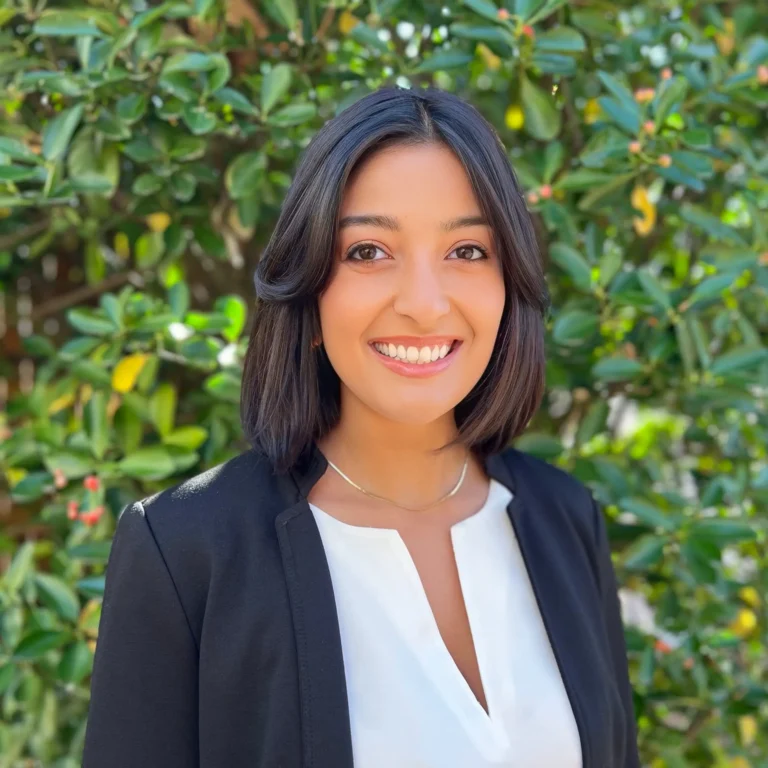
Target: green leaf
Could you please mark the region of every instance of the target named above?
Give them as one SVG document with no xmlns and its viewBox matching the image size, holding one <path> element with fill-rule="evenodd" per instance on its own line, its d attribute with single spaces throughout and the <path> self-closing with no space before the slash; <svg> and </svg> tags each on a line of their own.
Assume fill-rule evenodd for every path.
<svg viewBox="0 0 768 768">
<path fill-rule="evenodd" d="M 375 29 L 363 22 L 358 22 L 349 33 L 349 37 L 361 45 L 370 49 L 374 49 L 386 54 L 389 50 L 388 42 L 380 37 Z"/>
<path fill-rule="evenodd" d="M 46 468 L 52 475 L 55 469 L 59 469 L 67 479 L 75 479 L 83 477 L 93 472 L 94 466 L 92 458 L 88 455 L 84 453 L 77 453 L 73 451 L 59 451 L 43 457 L 43 462 Z"/>
<path fill-rule="evenodd" d="M 246 305 L 242 298 L 236 295 L 218 297 L 214 304 L 214 310 L 223 314 L 229 319 L 229 326 L 222 330 L 222 336 L 230 342 L 236 341 L 239 337 L 245 325 L 247 313 Z"/>
<path fill-rule="evenodd" d="M 620 127 L 629 134 L 634 136 L 640 131 L 640 114 L 638 110 L 627 109 L 623 104 L 614 99 L 607 97 L 599 97 L 598 102 L 603 111 Z"/>
<path fill-rule="evenodd" d="M 713 239 L 744 245 L 745 241 L 741 234 L 715 216 L 699 206 L 688 203 L 684 203 L 680 209 L 680 214 L 685 220 L 709 234 Z"/>
<path fill-rule="evenodd" d="M 291 65 L 283 62 L 274 66 L 264 77 L 262 81 L 261 94 L 261 108 L 263 115 L 267 115 L 272 108 L 288 91 L 290 87 L 293 75 L 293 69 Z"/>
<path fill-rule="evenodd" d="M 33 26 L 32 33 L 41 36 L 81 37 L 104 37 L 103 33 L 91 20 L 72 13 L 63 12 L 45 13 Z"/>
<path fill-rule="evenodd" d="M 138 92 L 126 95 L 117 101 L 116 106 L 116 113 L 121 120 L 129 124 L 133 124 L 142 118 L 146 112 L 148 104 L 148 98 L 147 94 Z"/>
<path fill-rule="evenodd" d="M 715 582 L 717 578 L 717 572 L 713 564 L 713 558 L 708 550 L 697 545 L 697 541 L 693 539 L 684 540 L 680 545 L 680 552 L 684 560 L 684 562 L 691 574 L 698 583 L 710 584 Z M 714 562 L 717 562 L 718 557 Z"/>
<path fill-rule="evenodd" d="M 166 448 L 159 446 L 150 446 L 141 448 L 127 456 L 118 463 L 119 470 L 127 476 L 144 480 L 158 480 L 168 478 L 175 470 L 175 465 Z"/>
<path fill-rule="evenodd" d="M 149 401 L 149 409 L 152 419 L 158 431 L 162 436 L 166 435 L 173 429 L 173 425 L 176 418 L 176 388 L 169 382 L 165 381 L 161 384 L 159 384 Z"/>
<path fill-rule="evenodd" d="M 543 141 L 550 141 L 559 133 L 561 126 L 561 118 L 560 113 L 556 108 L 551 97 L 535 85 L 527 77 L 521 76 L 520 93 L 525 120 L 525 128 L 533 137 Z"/>
<path fill-rule="evenodd" d="M 666 542 L 666 538 L 653 534 L 647 534 L 640 537 L 631 544 L 623 553 L 623 564 L 625 569 L 631 571 L 644 571 L 656 564 L 662 559 L 664 547 Z"/>
<path fill-rule="evenodd" d="M 654 528 L 661 528 L 667 530 L 674 530 L 677 526 L 677 521 L 659 508 L 644 499 L 633 497 L 620 499 L 618 505 L 621 509 L 630 512 L 637 518 L 639 522 Z"/>
<path fill-rule="evenodd" d="M 655 126 L 657 131 L 662 126 L 674 107 L 686 96 L 689 86 L 687 81 L 681 77 L 675 77 L 662 82 L 655 95 L 653 101 L 653 105 L 655 120 Z"/>
<path fill-rule="evenodd" d="M 76 584 L 78 590 L 88 597 L 95 598 L 102 598 L 105 590 L 105 577 L 103 574 L 102 576 L 90 577 L 79 580 Z"/>
<path fill-rule="evenodd" d="M 13 556 L 13 559 L 0 580 L 0 585 L 5 593 L 12 597 L 16 594 L 32 571 L 34 565 L 35 545 L 35 541 L 26 541 L 20 545 Z"/>
<path fill-rule="evenodd" d="M 295 0 L 273 0 L 269 3 L 270 15 L 287 30 L 294 30 L 298 22 L 298 10 Z"/>
<path fill-rule="evenodd" d="M 672 305 L 670 297 L 656 276 L 647 270 L 643 269 L 637 271 L 636 274 L 645 292 L 660 306 L 664 309 L 671 309 Z"/>
<path fill-rule="evenodd" d="M 80 104 L 62 112 L 55 118 L 49 121 L 43 130 L 42 139 L 42 154 L 48 161 L 56 161 L 65 155 L 71 139 L 83 115 L 84 105 Z"/>
<path fill-rule="evenodd" d="M 640 112 L 638 105 L 631 90 L 622 83 L 614 76 L 604 71 L 598 71 L 597 76 L 606 88 L 626 111 L 635 114 L 639 125 Z"/>
<path fill-rule="evenodd" d="M 721 296 L 724 290 L 732 286 L 735 280 L 735 275 L 731 274 L 722 274 L 707 278 L 698 284 L 687 299 L 689 306 Z"/>
<path fill-rule="evenodd" d="M 203 135 L 212 132 L 217 124 L 217 117 L 203 106 L 192 104 L 186 104 L 183 109 L 182 114 L 184 121 L 194 135 Z"/>
<path fill-rule="evenodd" d="M 542 180 L 546 183 L 550 183 L 558 171 L 562 167 L 566 154 L 565 146 L 559 141 L 548 143 L 544 151 L 544 159 L 542 173 Z"/>
<path fill-rule="evenodd" d="M 89 437 L 89 445 L 94 456 L 99 460 L 104 458 L 108 445 L 107 393 L 97 389 L 92 394 L 85 407 L 84 424 Z"/>
<path fill-rule="evenodd" d="M 270 125 L 276 127 L 286 127 L 298 125 L 305 123 L 314 118 L 317 112 L 316 104 L 311 103 L 293 103 L 284 107 L 277 112 L 270 115 L 266 118 L 266 122 Z"/>
<path fill-rule="evenodd" d="M 541 433 L 530 432 L 521 436 L 515 443 L 515 448 L 519 450 L 546 460 L 554 458 L 562 454 L 564 448 L 561 442 L 557 438 L 547 434 Z"/>
<path fill-rule="evenodd" d="M 537 35 L 535 43 L 535 50 L 540 51 L 555 52 L 578 53 L 583 52 L 587 48 L 582 34 L 572 27 L 556 26 Z"/>
<path fill-rule="evenodd" d="M 219 60 L 220 54 L 210 54 L 195 52 L 186 52 L 172 55 L 165 62 L 161 71 L 161 76 L 179 72 L 204 72 L 217 68 L 220 64 Z"/>
<path fill-rule="evenodd" d="M 192 450 L 199 448 L 204 443 L 208 436 L 208 432 L 205 428 L 192 425 L 180 427 L 172 431 L 167 433 L 163 436 L 163 443 L 167 445 L 171 445 Z"/>
<path fill-rule="evenodd" d="M 600 380 L 616 382 L 631 380 L 640 374 L 643 370 L 643 365 L 639 361 L 621 356 L 602 358 L 592 367 L 592 375 Z"/>
<path fill-rule="evenodd" d="M 63 619 L 73 622 L 77 620 L 80 610 L 79 601 L 73 590 L 61 579 L 50 574 L 37 573 L 34 578 L 41 597 L 45 604 L 60 615 Z"/>
<path fill-rule="evenodd" d="M 103 317 L 101 313 L 87 308 L 76 307 L 67 311 L 66 316 L 69 323 L 78 331 L 91 335 L 102 336 L 114 333 L 118 329 L 110 319 Z"/>
<path fill-rule="evenodd" d="M 236 200 L 250 196 L 256 193 L 262 184 L 267 166 L 267 159 L 264 153 L 259 151 L 251 151 L 239 155 L 232 160 L 226 169 L 224 181 L 227 191 L 232 199 Z"/>
<path fill-rule="evenodd" d="M 10 159 L 39 164 L 41 161 L 38 155 L 33 152 L 22 141 L 6 136 L 0 136 L 0 154 L 6 154 Z"/>
<path fill-rule="evenodd" d="M 746 369 L 753 368 L 763 362 L 768 358 L 768 348 L 749 346 L 745 345 L 732 350 L 722 355 L 714 360 L 710 368 L 711 373 L 718 375 L 740 371 Z"/>
<path fill-rule="evenodd" d="M 591 268 L 589 264 L 581 254 L 573 247 L 561 242 L 556 242 L 551 245 L 549 251 L 550 258 L 570 275 L 576 287 L 581 290 L 587 292 L 591 291 Z"/>
<path fill-rule="evenodd" d="M 614 175 L 603 171 L 593 170 L 589 168 L 580 168 L 565 174 L 558 179 L 553 186 L 556 189 L 560 189 L 565 191 L 572 190 L 582 190 L 600 186 L 614 180 Z"/>
<path fill-rule="evenodd" d="M 596 313 L 578 309 L 565 313 L 558 317 L 553 326 L 553 337 L 556 342 L 565 345 L 577 345 L 582 344 L 595 334 L 599 325 L 599 318 Z"/>
<path fill-rule="evenodd" d="M 136 266 L 140 268 L 148 268 L 157 264 L 164 254 L 165 246 L 165 240 L 162 232 L 149 231 L 142 234 L 136 241 L 134 252 Z"/>
<path fill-rule="evenodd" d="M 588 210 L 606 196 L 613 192 L 617 193 L 620 188 L 625 186 L 633 179 L 637 176 L 637 170 L 629 173 L 615 176 L 613 179 L 602 186 L 594 188 L 591 192 L 587 193 L 579 202 L 577 207 L 583 211 Z"/>
<path fill-rule="evenodd" d="M 64 652 L 57 668 L 57 674 L 60 681 L 67 683 L 78 684 L 82 683 L 87 674 L 91 671 L 93 656 L 87 644 L 81 640 L 69 646 Z"/>
<path fill-rule="evenodd" d="M 475 40 L 502 46 L 511 50 L 516 47 L 516 43 L 515 39 L 508 30 L 501 26 L 483 26 L 461 23 L 454 23 L 449 26 L 449 31 L 450 35 L 463 39 Z M 445 54 L 451 51 L 444 51 Z"/>
<path fill-rule="evenodd" d="M 492 21 L 498 21 L 498 7 L 487 0 L 462 0 L 463 5 L 482 17 Z"/>
<path fill-rule="evenodd" d="M 225 104 L 230 106 L 234 112 L 239 112 L 251 116 L 257 115 L 258 111 L 246 96 L 234 89 L 229 87 L 223 87 L 212 94 L 212 98 L 221 104 Z"/>
<path fill-rule="evenodd" d="M 145 173 L 138 176 L 135 180 L 132 186 L 132 192 L 139 197 L 145 197 L 154 194 L 162 189 L 163 181 L 160 177 L 150 173 Z"/>
<path fill-rule="evenodd" d="M 710 518 L 696 521 L 691 527 L 689 535 L 693 538 L 706 539 L 718 544 L 722 543 L 755 539 L 757 535 L 754 527 L 745 521 L 722 518 Z"/>
<path fill-rule="evenodd" d="M 62 631 L 35 630 L 25 635 L 14 651 L 12 658 L 15 661 L 29 661 L 39 659 L 50 651 L 63 645 L 69 641 L 72 636 L 70 632 Z"/>
<path fill-rule="evenodd" d="M 421 63 L 413 69 L 413 73 L 424 73 L 450 69 L 466 66 L 475 59 L 473 55 L 457 51 L 450 50 L 448 51 L 439 51 L 435 54 L 421 61 Z"/>
</svg>

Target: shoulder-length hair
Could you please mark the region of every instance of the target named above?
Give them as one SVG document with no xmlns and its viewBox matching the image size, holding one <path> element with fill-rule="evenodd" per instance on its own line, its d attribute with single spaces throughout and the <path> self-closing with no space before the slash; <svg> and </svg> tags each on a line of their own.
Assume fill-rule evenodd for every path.
<svg viewBox="0 0 768 768">
<path fill-rule="evenodd" d="M 357 165 L 378 150 L 395 145 L 441 144 L 451 149 L 463 165 L 481 209 L 492 229 L 495 248 L 502 263 L 507 296 L 491 361 L 473 389 L 454 409 L 458 436 L 440 450 L 460 442 L 481 457 L 502 449 L 523 431 L 544 398 L 544 322 L 550 301 L 532 222 L 515 175 L 498 134 L 477 109 L 454 94 L 431 88 L 410 90 L 388 85 L 372 92 L 343 110 L 318 131 L 302 154 L 275 227 L 255 271 L 256 304 L 244 366 L 240 407 L 243 431 L 252 448 L 266 455 L 278 472 L 288 471 L 311 444 L 334 427 L 340 416 L 340 382 L 322 345 L 312 348 L 312 340 L 321 333 L 317 299 L 331 276 L 337 243 L 339 211 L 346 182 Z"/>
</svg>

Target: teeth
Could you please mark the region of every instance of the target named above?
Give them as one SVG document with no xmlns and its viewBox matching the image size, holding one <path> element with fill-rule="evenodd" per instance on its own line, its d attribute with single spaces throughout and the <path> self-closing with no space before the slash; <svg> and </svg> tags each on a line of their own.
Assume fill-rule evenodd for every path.
<svg viewBox="0 0 768 768">
<path fill-rule="evenodd" d="M 402 345 L 395 346 L 394 344 L 376 343 L 373 345 L 376 350 L 392 358 L 411 363 L 418 364 L 422 364 L 433 362 L 446 356 L 454 343 L 450 344 L 436 345 L 430 348 L 426 346 L 420 348 L 413 346 L 405 347 Z"/>
</svg>

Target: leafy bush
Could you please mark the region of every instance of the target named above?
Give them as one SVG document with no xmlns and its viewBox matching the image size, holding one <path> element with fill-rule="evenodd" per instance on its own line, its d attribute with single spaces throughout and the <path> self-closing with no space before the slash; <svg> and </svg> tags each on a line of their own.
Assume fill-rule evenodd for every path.
<svg viewBox="0 0 768 768">
<path fill-rule="evenodd" d="M 434 85 L 464 95 L 494 123 L 526 190 L 550 276 L 553 310 L 548 326 L 548 397 L 518 447 L 564 467 L 589 484 L 606 512 L 627 610 L 625 617 L 642 752 L 647 766 L 767 766 L 766 562 L 768 327 L 768 47 L 764 7 L 700 2 L 568 4 L 562 0 L 511 0 L 499 8 L 488 0 L 424 4 L 382 0 L 368 4 L 271 0 L 257 10 L 245 0 L 106 5 L 84 3 L 13 4 L 0 8 L 0 277 L 10 299 L 23 284 L 35 293 L 51 256 L 68 267 L 69 292 L 56 314 L 68 322 L 59 332 L 18 324 L 26 356 L 36 361 L 33 385 L 14 392 L 3 415 L 0 460 L 15 510 L 0 536 L 5 566 L 0 582 L 0 766 L 79 766 L 105 566 L 118 512 L 127 504 L 242 451 L 237 408 L 252 269 L 275 220 L 299 153 L 322 123 L 379 84 Z"/>
</svg>

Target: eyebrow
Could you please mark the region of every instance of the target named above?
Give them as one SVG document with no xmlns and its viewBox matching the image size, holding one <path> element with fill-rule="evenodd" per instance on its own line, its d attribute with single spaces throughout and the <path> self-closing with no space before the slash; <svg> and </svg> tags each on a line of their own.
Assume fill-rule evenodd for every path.
<svg viewBox="0 0 768 768">
<path fill-rule="evenodd" d="M 400 226 L 399 221 L 394 217 L 383 215 L 366 215 L 359 215 L 347 216 L 341 219 L 339 226 L 340 230 L 346 227 L 361 225 L 367 225 L 387 229 L 391 231 L 400 231 Z M 460 217 L 447 221 L 441 223 L 440 228 L 443 232 L 448 232 L 465 227 L 476 226 L 487 226 L 489 222 L 482 216 L 473 215 Z"/>
</svg>

